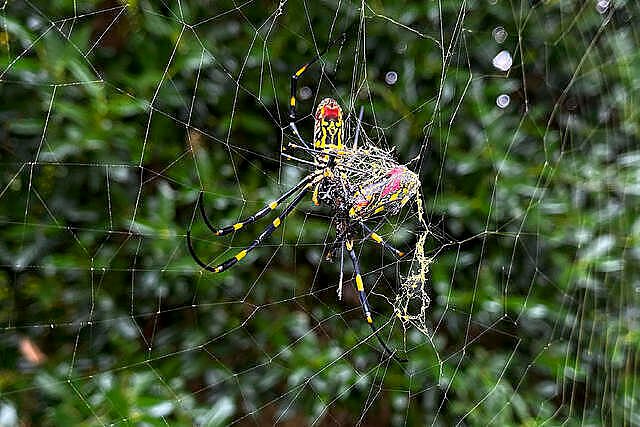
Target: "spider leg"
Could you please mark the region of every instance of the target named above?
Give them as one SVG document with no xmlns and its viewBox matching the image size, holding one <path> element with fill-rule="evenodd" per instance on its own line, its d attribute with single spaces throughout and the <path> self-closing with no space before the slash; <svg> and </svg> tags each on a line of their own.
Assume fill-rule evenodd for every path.
<svg viewBox="0 0 640 427">
<path fill-rule="evenodd" d="M 347 32 L 344 32 L 338 37 L 328 43 L 326 47 L 309 61 L 299 68 L 291 77 L 291 91 L 290 104 L 289 117 L 292 128 L 297 135 L 297 129 L 295 129 L 295 124 L 293 124 L 296 118 L 296 96 L 297 82 L 300 76 L 306 71 L 308 67 L 312 65 L 316 62 L 337 42 L 346 40 Z"/>
<path fill-rule="evenodd" d="M 254 241 L 233 257 L 227 260 L 215 267 L 213 267 L 203 261 L 197 256 L 193 247 L 190 235 L 190 229 L 187 233 L 187 242 L 189 251 L 194 260 L 199 266 L 208 271 L 216 273 L 222 272 L 230 268 L 243 258 L 250 252 L 258 246 L 277 229 L 281 223 L 293 210 L 300 202 L 308 192 L 311 185 L 309 182 L 304 189 L 299 193 L 274 221 L 266 227 Z"/>
<path fill-rule="evenodd" d="M 217 236 L 223 236 L 235 231 L 242 229 L 245 226 L 256 222 L 277 208 L 277 206 L 311 181 L 317 174 L 314 173 L 307 176 L 273 202 L 271 202 L 257 212 L 245 219 L 233 225 L 227 226 L 219 229 L 213 226 L 206 213 L 204 206 L 203 192 L 200 192 L 197 204 L 203 219 L 208 228 Z"/>
<path fill-rule="evenodd" d="M 387 242 L 379 235 L 370 228 L 363 222 L 360 222 L 361 225 L 371 239 L 399 257 L 403 257 L 405 254 L 405 252 L 399 250 L 394 247 Z"/>
<path fill-rule="evenodd" d="M 360 271 L 359 261 L 353 247 L 353 241 L 345 241 L 345 246 L 350 256 L 356 276 L 356 286 L 361 305 L 367 321 L 371 328 L 373 333 L 386 353 L 387 353 L 397 361 L 401 362 L 405 362 L 408 360 L 396 356 L 395 351 L 390 349 L 384 342 L 378 334 L 378 330 L 374 324 L 370 308 L 369 307 L 364 289 L 363 280 Z"/>
<path fill-rule="evenodd" d="M 299 132 L 296 125 L 295 124 L 292 118 L 292 121 L 290 121 L 290 126 L 292 130 L 292 131 L 297 138 L 306 149 L 310 149 L 310 145 L 305 141 Z M 295 104 L 295 98 L 292 98 L 293 103 Z"/>
<path fill-rule="evenodd" d="M 301 142 L 304 148 L 308 149 L 311 147 L 304 140 L 300 134 L 295 124 L 296 116 L 296 101 L 297 83 L 300 77 L 309 67 L 315 63 L 333 46 L 337 43 L 346 41 L 348 38 L 348 34 L 353 32 L 356 27 L 356 22 L 354 22 L 339 36 L 328 43 L 325 48 L 316 55 L 309 61 L 302 66 L 291 76 L 290 85 L 290 97 L 289 120 L 289 125 L 297 139 Z"/>
<path fill-rule="evenodd" d="M 338 292 L 338 296 L 339 300 L 342 300 L 342 289 L 344 273 L 344 245 L 340 245 L 340 270 L 339 279 Z"/>
<path fill-rule="evenodd" d="M 308 165 L 315 167 L 317 167 L 317 164 L 313 162 L 307 160 L 301 159 L 291 155 L 284 153 L 280 154 L 285 158 L 292 160 L 296 162 Z"/>
</svg>

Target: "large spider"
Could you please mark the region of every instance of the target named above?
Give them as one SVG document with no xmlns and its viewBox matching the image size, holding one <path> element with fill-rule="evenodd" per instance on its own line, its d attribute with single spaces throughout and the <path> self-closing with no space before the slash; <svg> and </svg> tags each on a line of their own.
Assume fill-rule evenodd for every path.
<svg viewBox="0 0 640 427">
<path fill-rule="evenodd" d="M 404 256 L 403 252 L 393 247 L 364 222 L 383 215 L 394 215 L 406 204 L 416 198 L 420 187 L 419 177 L 405 166 L 397 163 L 390 153 L 374 146 L 358 147 L 363 110 L 360 110 L 352 145 L 346 146 L 344 134 L 345 124 L 341 107 L 334 99 L 326 98 L 320 102 L 315 112 L 314 137 L 312 146 L 306 143 L 296 127 L 296 88 L 298 80 L 308 67 L 317 61 L 338 39 L 336 39 L 315 57 L 297 70 L 291 77 L 290 120 L 289 126 L 300 145 L 288 144 L 313 156 L 313 162 L 302 161 L 315 167 L 313 171 L 277 199 L 247 218 L 233 225 L 217 228 L 210 223 L 204 208 L 203 193 L 199 193 L 198 204 L 200 212 L 208 228 L 217 236 L 227 235 L 259 220 L 274 210 L 283 202 L 295 194 L 294 198 L 275 220 L 264 229 L 251 244 L 231 258 L 216 266 L 212 266 L 198 258 L 192 245 L 191 230 L 187 231 L 187 242 L 189 251 L 196 263 L 205 270 L 219 274 L 235 265 L 273 233 L 310 191 L 314 205 L 326 204 L 330 207 L 336 221 L 336 243 L 340 249 L 348 252 L 354 268 L 356 289 L 367 322 L 385 351 L 397 360 L 401 361 L 379 336 L 365 292 L 359 262 L 353 243 L 359 225 L 366 235 L 398 257 Z"/>
</svg>

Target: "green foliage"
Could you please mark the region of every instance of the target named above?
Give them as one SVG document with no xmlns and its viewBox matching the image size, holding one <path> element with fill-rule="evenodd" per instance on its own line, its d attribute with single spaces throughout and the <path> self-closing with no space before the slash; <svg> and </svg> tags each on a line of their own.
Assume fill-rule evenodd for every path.
<svg viewBox="0 0 640 427">
<path fill-rule="evenodd" d="M 600 15 L 592 2 L 398 2 L 344 3 L 318 2 L 260 3 L 108 1 L 95 5 L 61 0 L 41 5 L 10 1 L 0 9 L 0 113 L 2 126 L 0 140 L 0 424 L 67 425 L 224 425 L 231 422 L 308 424 L 433 425 L 640 425 L 638 302 L 640 134 L 638 30 L 631 24 L 640 11 L 634 2 L 611 2 L 610 10 Z M 428 334 L 395 325 L 382 330 L 392 347 L 406 349 L 407 365 L 382 362 L 347 281 L 342 302 L 336 296 L 339 263 L 323 262 L 334 239 L 326 211 L 306 204 L 270 240 L 239 267 L 215 277 L 201 272 L 187 253 L 183 238 L 191 225 L 198 252 L 207 259 L 224 260 L 253 239 L 253 232 L 213 239 L 193 210 L 200 189 L 211 217 L 225 225 L 256 210 L 301 178 L 304 171 L 279 156 L 285 143 L 290 74 L 360 16 L 364 27 L 323 58 L 299 83 L 314 90 L 312 99 L 298 101 L 303 115 L 311 113 L 319 97 L 334 96 L 350 111 L 364 104 L 368 135 L 395 149 L 403 162 L 420 157 L 426 215 L 432 232 Z M 382 323 L 392 315 L 393 292 L 410 264 L 386 259 L 378 248 L 366 246 L 362 254 L 370 300 Z M 416 224 L 403 224 L 402 217 L 391 220 L 385 231 L 397 246 L 410 247 Z M 498 72 L 490 62 L 501 49 L 509 49 L 515 61 L 509 73 Z M 311 135 L 312 122 L 307 115 L 298 125 L 305 136 Z M 501 45 L 491 35 L 499 25 L 509 34 Z M 384 74 L 393 69 L 400 77 L 395 85 L 385 84 Z M 512 101 L 500 110 L 495 99 L 506 92 Z"/>
</svg>

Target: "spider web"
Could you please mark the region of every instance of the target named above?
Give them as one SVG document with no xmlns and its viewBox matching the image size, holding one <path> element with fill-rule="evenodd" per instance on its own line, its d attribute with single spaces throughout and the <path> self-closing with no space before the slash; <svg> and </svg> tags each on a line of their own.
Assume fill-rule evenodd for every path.
<svg viewBox="0 0 640 427">
<path fill-rule="evenodd" d="M 3 365 L 0 371 L 0 425 L 39 424 L 118 425 L 132 423 L 184 425 L 270 424 L 459 425 L 639 425 L 638 404 L 638 195 L 639 177 L 637 89 L 640 85 L 636 2 L 422 2 L 406 5 L 341 2 L 115 2 L 84 4 L 73 0 L 50 4 L 4 2 L 0 9 L 2 120 L 0 199 L 0 282 Z M 309 140 L 313 125 L 310 114 L 321 99 L 331 95 L 343 105 L 353 134 L 357 109 L 364 106 L 363 131 L 372 145 L 392 152 L 421 175 L 422 201 L 381 222 L 377 233 L 410 255 L 397 259 L 366 239 L 356 241 L 368 296 L 382 340 L 409 360 L 403 365 L 383 354 L 361 314 L 350 266 L 334 255 L 335 221 L 328 210 L 303 202 L 268 241 L 229 271 L 215 276 L 200 270 L 187 253 L 184 234 L 191 227 L 199 255 L 215 263 L 228 259 L 252 241 L 269 220 L 222 239 L 211 236 L 193 206 L 202 190 L 209 217 L 226 226 L 256 211 L 304 177 L 310 167 L 284 155 L 312 159 L 286 147 L 294 140 L 287 126 L 289 79 L 294 71 L 350 27 L 347 40 L 331 49 L 299 81 L 299 130 Z M 341 270 L 344 289 L 338 299 Z"/>
</svg>

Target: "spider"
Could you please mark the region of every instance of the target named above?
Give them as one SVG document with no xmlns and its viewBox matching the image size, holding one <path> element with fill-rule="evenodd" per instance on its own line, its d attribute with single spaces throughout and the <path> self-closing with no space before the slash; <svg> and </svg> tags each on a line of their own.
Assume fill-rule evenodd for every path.
<svg viewBox="0 0 640 427">
<path fill-rule="evenodd" d="M 231 258 L 214 267 L 201 260 L 196 254 L 191 241 L 191 229 L 187 231 L 187 243 L 190 254 L 198 265 L 209 272 L 220 273 L 234 266 L 269 237 L 302 200 L 310 193 L 314 205 L 324 204 L 330 207 L 336 221 L 336 246 L 347 251 L 353 265 L 356 289 L 365 319 L 385 352 L 398 361 L 405 362 L 392 351 L 379 336 L 366 295 L 358 257 L 354 249 L 354 239 L 359 225 L 368 237 L 398 257 L 403 257 L 405 253 L 392 246 L 364 222 L 387 215 L 397 214 L 402 207 L 417 197 L 420 187 L 419 176 L 407 167 L 396 162 L 389 152 L 373 146 L 358 147 L 363 111 L 361 107 L 352 144 L 345 144 L 345 123 L 341 106 L 332 98 L 324 98 L 315 109 L 313 144 L 308 144 L 296 128 L 296 88 L 299 77 L 341 38 L 338 38 L 327 45 L 325 49 L 291 75 L 291 91 L 289 115 L 289 126 L 299 144 L 288 144 L 313 156 L 313 162 L 298 159 L 283 153 L 287 157 L 313 165 L 314 169 L 298 183 L 279 197 L 245 219 L 232 225 L 219 228 L 214 227 L 208 218 L 204 207 L 203 192 L 199 194 L 197 205 L 207 227 L 217 236 L 223 236 L 242 229 L 266 216 L 295 194 L 294 198 L 272 222 L 246 247 Z"/>
</svg>

